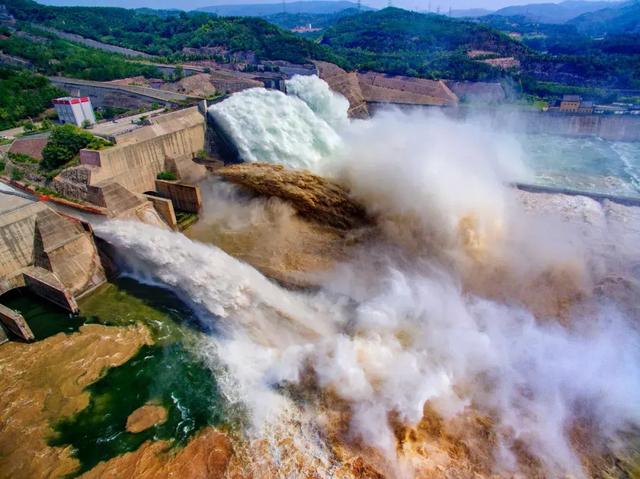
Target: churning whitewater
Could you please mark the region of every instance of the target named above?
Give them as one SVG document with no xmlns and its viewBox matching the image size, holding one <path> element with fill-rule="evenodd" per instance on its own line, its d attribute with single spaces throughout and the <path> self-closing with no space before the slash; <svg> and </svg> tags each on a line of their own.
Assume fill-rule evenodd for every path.
<svg viewBox="0 0 640 479">
<path fill-rule="evenodd" d="M 377 222 L 382 235 L 325 277 L 319 292 L 294 292 L 283 288 L 221 250 L 151 226 L 115 221 L 98 226 L 95 232 L 117 248 L 130 274 L 168 286 L 192 305 L 211 334 L 198 346 L 218 375 L 228 397 L 246 407 L 253 421 L 253 435 L 268 434 L 279 421 L 304 416 L 312 431 L 306 439 L 323 454 L 335 448 L 335 440 L 367 452 L 392 476 L 411 477 L 427 467 L 447 466 L 440 448 L 448 436 L 426 437 L 419 426 L 434 415 L 462 438 L 476 460 L 485 450 L 490 473 L 513 474 L 539 463 L 546 477 L 585 476 L 582 453 L 571 437 L 576 424 L 588 424 L 596 447 L 613 445 L 624 433 L 640 426 L 640 341 L 636 320 L 615 299 L 595 299 L 585 292 L 609 273 L 615 259 L 595 255 L 598 238 L 587 238 L 560 217 L 546 218 L 524 210 L 508 184 L 529 174 L 520 161 L 524 153 L 512 138 L 487 131 L 482 125 L 455 122 L 438 115 L 388 112 L 367 121 L 348 121 L 347 102 L 316 77 L 296 77 L 288 85 L 289 95 L 260 88 L 239 93 L 209 109 L 238 145 L 244 160 L 272 162 L 322 173 L 345 185 Z M 575 304 L 559 313 L 546 306 L 569 287 Z M 474 418 L 483 418 L 489 429 L 474 437 Z M 636 254 L 622 249 L 635 247 L 621 240 L 618 253 Z M 306 404 L 301 398 L 311 395 L 317 399 Z"/>
</svg>

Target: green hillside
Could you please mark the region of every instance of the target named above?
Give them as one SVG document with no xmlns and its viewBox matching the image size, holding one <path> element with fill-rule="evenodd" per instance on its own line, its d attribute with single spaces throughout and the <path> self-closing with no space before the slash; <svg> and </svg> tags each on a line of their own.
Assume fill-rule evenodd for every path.
<svg viewBox="0 0 640 479">
<path fill-rule="evenodd" d="M 117 8 L 82 7 L 49 7 L 27 0 L 7 0 L 7 8 L 18 20 L 40 24 L 77 34 L 100 41 L 156 55 L 167 56 L 179 56 L 184 48 L 193 48 L 218 46 L 229 51 L 253 51 L 259 58 L 285 60 L 301 62 L 310 57 L 333 60 L 331 53 L 323 47 L 299 37 L 259 18 L 241 17 L 220 18 L 204 13 L 181 13 L 177 15 L 156 15 L 140 11 Z"/>
<path fill-rule="evenodd" d="M 470 79 L 496 78 L 502 74 L 500 70 L 470 59 L 465 53 L 469 50 L 486 50 L 501 56 L 520 56 L 526 54 L 528 48 L 489 27 L 472 22 L 453 19 L 442 15 L 416 13 L 394 8 L 387 8 L 376 12 L 368 12 L 339 19 L 335 24 L 326 30 L 322 38 L 322 44 L 331 48 L 335 53 L 348 59 L 355 67 L 392 73 L 444 78 Z"/>
</svg>

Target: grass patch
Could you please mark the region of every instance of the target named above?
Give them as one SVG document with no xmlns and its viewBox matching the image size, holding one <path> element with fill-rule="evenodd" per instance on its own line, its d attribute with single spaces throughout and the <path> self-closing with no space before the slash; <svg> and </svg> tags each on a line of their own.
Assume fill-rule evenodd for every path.
<svg viewBox="0 0 640 479">
<path fill-rule="evenodd" d="M 157 174 L 157 179 L 162 180 L 173 181 L 177 180 L 177 177 L 175 173 L 167 171 L 163 171 Z"/>
<path fill-rule="evenodd" d="M 12 162 L 26 164 L 38 164 L 39 160 L 28 155 L 21 153 L 16 153 L 8 152 L 7 155 Z"/>
<path fill-rule="evenodd" d="M 198 214 L 181 211 L 176 211 L 175 213 L 178 227 L 181 231 L 186 229 L 193 224 L 198 220 Z"/>
</svg>

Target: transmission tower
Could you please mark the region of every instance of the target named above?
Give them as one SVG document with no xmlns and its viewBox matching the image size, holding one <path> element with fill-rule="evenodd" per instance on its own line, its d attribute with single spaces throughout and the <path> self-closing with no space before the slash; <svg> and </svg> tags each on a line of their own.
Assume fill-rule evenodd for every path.
<svg viewBox="0 0 640 479">
<path fill-rule="evenodd" d="M 282 0 L 282 13 L 286 13 L 286 0 Z"/>
<path fill-rule="evenodd" d="M 362 8 L 361 1 L 362 0 L 358 0 L 357 3 L 357 7 L 358 11 L 361 11 L 361 6 Z"/>
</svg>

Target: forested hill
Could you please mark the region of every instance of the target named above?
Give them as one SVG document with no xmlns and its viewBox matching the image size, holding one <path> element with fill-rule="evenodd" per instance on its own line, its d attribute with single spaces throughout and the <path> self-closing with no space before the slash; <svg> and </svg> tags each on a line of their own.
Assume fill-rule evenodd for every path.
<svg viewBox="0 0 640 479">
<path fill-rule="evenodd" d="M 458 49 L 484 49 L 512 55 L 526 52 L 521 44 L 502 34 L 488 27 L 474 23 L 455 19 L 442 15 L 418 13 L 391 7 L 379 11 L 367 12 L 338 19 L 334 25 L 325 32 L 323 43 L 332 47 L 359 48 L 380 53 L 389 53 L 401 51 L 450 51 Z"/>
<path fill-rule="evenodd" d="M 640 1 L 637 0 L 620 5 L 615 5 L 611 7 L 582 15 L 568 22 L 574 26 L 582 33 L 593 35 L 632 34 L 640 34 Z"/>
<path fill-rule="evenodd" d="M 259 18 L 241 17 L 220 18 L 204 13 L 181 13 L 177 15 L 158 15 L 141 11 L 116 8 L 84 7 L 52 7 L 41 5 L 29 0 L 6 0 L 7 9 L 19 20 L 52 27 L 107 43 L 125 47 L 151 54 L 169 57 L 182 54 L 184 48 L 214 47 L 218 46 L 227 51 L 250 51 L 264 59 L 277 59 L 302 62 L 309 58 L 324 59 L 330 61 L 338 61 L 327 48 L 299 37 Z"/>
<path fill-rule="evenodd" d="M 204 51 L 202 47 L 218 47 L 225 52 L 253 52 L 261 59 L 301 62 L 313 59 L 330 61 L 346 68 L 355 68 L 426 77 L 478 80 L 497 78 L 505 73 L 485 63 L 474 61 L 467 56 L 468 49 L 486 50 L 497 55 L 517 56 L 524 53 L 527 48 L 489 27 L 433 14 L 421 14 L 393 8 L 338 17 L 331 27 L 325 31 L 321 43 L 309 41 L 262 19 L 251 17 L 219 17 L 199 12 L 160 15 L 151 12 L 116 8 L 82 7 L 51 7 L 38 4 L 30 0 L 6 0 L 9 10 L 18 20 L 56 28 L 107 43 L 177 60 L 185 59 Z"/>
<path fill-rule="evenodd" d="M 363 13 L 342 18 L 324 32 L 321 44 L 330 47 L 336 54 L 349 58 L 356 67 L 395 73 L 448 78 L 479 79 L 494 77 L 500 72 L 486 64 L 471 60 L 466 53 L 470 50 L 482 50 L 501 56 L 520 56 L 526 54 L 528 48 L 490 27 L 471 22 L 458 20 L 441 15 L 417 13 L 395 8 L 386 8 L 379 11 Z"/>
</svg>

